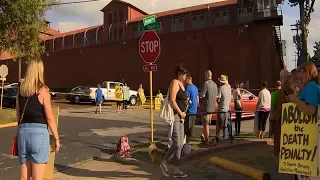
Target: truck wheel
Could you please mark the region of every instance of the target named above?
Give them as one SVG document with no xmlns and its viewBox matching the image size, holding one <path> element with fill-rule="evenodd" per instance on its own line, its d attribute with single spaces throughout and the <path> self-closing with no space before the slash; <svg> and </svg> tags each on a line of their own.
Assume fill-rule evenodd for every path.
<svg viewBox="0 0 320 180">
<path fill-rule="evenodd" d="M 135 106 L 137 103 L 137 97 L 133 96 L 131 96 L 129 100 L 129 102 L 131 106 Z"/>
</svg>

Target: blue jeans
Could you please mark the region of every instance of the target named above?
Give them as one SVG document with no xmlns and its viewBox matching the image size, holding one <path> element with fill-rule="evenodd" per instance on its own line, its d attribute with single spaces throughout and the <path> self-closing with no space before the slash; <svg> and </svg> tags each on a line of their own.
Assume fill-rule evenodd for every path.
<svg viewBox="0 0 320 180">
<path fill-rule="evenodd" d="M 19 164 L 23 164 L 30 160 L 33 162 L 37 164 L 46 164 L 49 160 L 49 135 L 48 131 L 47 126 L 46 124 L 34 123 L 27 123 L 23 124 L 20 124 L 18 132 L 18 152 Z"/>
</svg>

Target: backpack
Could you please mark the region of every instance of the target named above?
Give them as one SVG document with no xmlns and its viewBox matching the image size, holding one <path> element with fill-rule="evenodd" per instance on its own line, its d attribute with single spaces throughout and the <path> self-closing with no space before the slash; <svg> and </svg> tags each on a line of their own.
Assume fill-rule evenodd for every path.
<svg viewBox="0 0 320 180">
<path fill-rule="evenodd" d="M 130 149 L 129 140 L 127 136 L 122 136 L 118 142 L 117 147 L 118 155 L 121 157 L 125 157 L 129 155 L 130 153 Z"/>
</svg>

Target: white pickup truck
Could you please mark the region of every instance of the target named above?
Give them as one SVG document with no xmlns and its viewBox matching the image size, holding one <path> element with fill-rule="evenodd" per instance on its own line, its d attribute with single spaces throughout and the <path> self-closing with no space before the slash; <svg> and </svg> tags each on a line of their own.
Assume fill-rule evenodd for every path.
<svg viewBox="0 0 320 180">
<path fill-rule="evenodd" d="M 119 82 L 106 81 L 102 83 L 102 87 L 101 88 L 103 92 L 103 97 L 104 101 L 115 101 L 115 89 L 116 85 L 121 84 L 119 85 L 123 86 L 123 84 Z M 133 106 L 136 105 L 137 101 L 137 91 L 131 90 L 129 90 L 129 104 Z M 92 99 L 95 99 L 95 92 L 97 88 L 90 88 L 90 95 Z"/>
</svg>

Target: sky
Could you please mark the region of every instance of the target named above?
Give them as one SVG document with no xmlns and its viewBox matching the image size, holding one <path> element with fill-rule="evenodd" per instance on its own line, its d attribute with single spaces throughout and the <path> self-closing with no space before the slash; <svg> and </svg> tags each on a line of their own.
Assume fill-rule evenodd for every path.
<svg viewBox="0 0 320 180">
<path fill-rule="evenodd" d="M 46 13 L 46 19 L 52 22 L 51 27 L 61 32 L 65 32 L 95 25 L 103 24 L 103 14 L 100 10 L 112 0 L 102 0 L 100 1 L 85 3 L 55 6 Z M 289 71 L 295 68 L 295 46 L 293 43 L 293 38 L 294 32 L 291 31 L 291 25 L 296 23 L 299 18 L 299 11 L 298 7 L 290 7 L 287 0 L 280 6 L 282 10 L 283 16 L 284 24 L 281 28 L 282 34 L 282 40 L 286 40 L 286 51 L 285 62 Z M 194 5 L 209 3 L 222 0 L 149 0 L 124 0 L 128 2 L 150 14 L 157 12 L 186 7 Z M 313 55 L 314 45 L 316 41 L 320 41 L 320 35 L 317 35 L 317 32 L 320 32 L 320 1 L 316 0 L 314 9 L 316 10 L 311 16 L 311 22 L 309 26 L 308 45 L 308 50 L 312 57 Z M 62 2 L 81 1 L 79 0 L 59 0 Z"/>
</svg>

